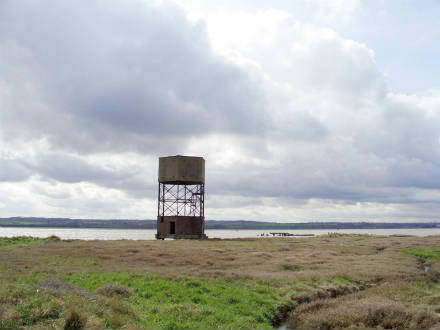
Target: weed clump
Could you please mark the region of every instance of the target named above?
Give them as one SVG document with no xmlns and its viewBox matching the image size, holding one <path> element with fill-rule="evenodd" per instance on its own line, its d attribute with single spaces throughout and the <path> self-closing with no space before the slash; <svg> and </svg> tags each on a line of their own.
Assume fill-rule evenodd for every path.
<svg viewBox="0 0 440 330">
<path fill-rule="evenodd" d="M 87 318 L 79 313 L 74 309 L 71 309 L 70 312 L 66 318 L 64 328 L 66 330 L 72 330 L 83 329 L 85 326 L 87 322 Z"/>
<path fill-rule="evenodd" d="M 133 295 L 133 291 L 129 288 L 128 287 L 111 284 L 107 284 L 95 290 L 97 293 L 108 297 L 120 296 L 121 297 L 127 298 Z"/>
<path fill-rule="evenodd" d="M 291 271 L 295 272 L 303 270 L 302 269 L 301 267 L 297 265 L 283 264 L 281 266 L 282 271 L 283 270 Z"/>
</svg>

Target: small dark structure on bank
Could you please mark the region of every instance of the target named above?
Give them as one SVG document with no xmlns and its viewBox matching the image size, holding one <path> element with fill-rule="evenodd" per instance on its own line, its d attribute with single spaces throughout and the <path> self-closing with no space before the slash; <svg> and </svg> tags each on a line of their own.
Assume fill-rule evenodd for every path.
<svg viewBox="0 0 440 330">
<path fill-rule="evenodd" d="M 159 177 L 157 230 L 156 239 L 170 238 L 181 239 L 204 239 L 208 237 L 204 233 L 205 222 L 204 221 L 204 195 L 205 173 L 205 161 L 202 157 L 179 156 L 159 157 Z"/>
</svg>

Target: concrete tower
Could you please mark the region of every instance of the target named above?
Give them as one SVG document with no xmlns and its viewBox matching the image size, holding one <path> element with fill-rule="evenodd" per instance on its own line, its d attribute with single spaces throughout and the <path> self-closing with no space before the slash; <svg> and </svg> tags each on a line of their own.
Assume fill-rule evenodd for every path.
<svg viewBox="0 0 440 330">
<path fill-rule="evenodd" d="M 173 238 L 178 239 L 180 238 L 199 239 L 208 238 L 204 233 L 204 195 L 205 173 L 205 160 L 201 157 L 178 156 L 162 157 L 159 158 L 159 174 L 157 232 L 156 239 Z"/>
</svg>

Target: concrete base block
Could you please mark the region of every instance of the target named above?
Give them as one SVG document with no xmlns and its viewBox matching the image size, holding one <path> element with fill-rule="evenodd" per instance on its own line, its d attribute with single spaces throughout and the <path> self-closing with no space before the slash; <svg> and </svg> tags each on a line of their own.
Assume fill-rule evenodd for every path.
<svg viewBox="0 0 440 330">
<path fill-rule="evenodd" d="M 173 234 L 175 235 L 169 234 L 158 234 L 160 233 L 156 234 L 156 239 L 163 239 L 167 238 L 180 239 L 208 239 L 207 235 L 205 234 Z"/>
</svg>

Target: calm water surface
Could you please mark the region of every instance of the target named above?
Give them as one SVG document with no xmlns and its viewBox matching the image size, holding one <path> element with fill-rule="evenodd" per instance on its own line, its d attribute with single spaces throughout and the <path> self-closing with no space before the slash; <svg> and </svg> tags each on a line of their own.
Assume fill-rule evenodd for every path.
<svg viewBox="0 0 440 330">
<path fill-rule="evenodd" d="M 156 229 L 107 229 L 71 228 L 29 228 L 25 227 L 21 228 L 4 227 L 0 227 L 0 237 L 26 236 L 30 236 L 43 238 L 55 235 L 63 239 L 101 240 L 116 240 L 120 239 L 137 240 L 151 240 L 155 239 Z M 412 235 L 419 236 L 440 235 L 440 228 L 434 228 L 430 229 L 372 229 L 340 230 L 206 230 L 205 232 L 209 238 L 219 238 L 223 239 L 234 238 L 242 238 L 261 237 L 260 234 L 267 234 L 271 232 L 286 232 L 294 234 L 307 234 L 322 235 L 330 232 L 335 233 L 352 233 L 382 235 Z"/>
</svg>

